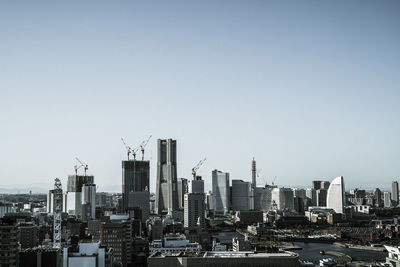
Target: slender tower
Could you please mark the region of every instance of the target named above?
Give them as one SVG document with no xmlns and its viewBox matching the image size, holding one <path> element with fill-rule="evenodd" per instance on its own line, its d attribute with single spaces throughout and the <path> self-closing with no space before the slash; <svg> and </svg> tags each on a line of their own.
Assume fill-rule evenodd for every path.
<svg viewBox="0 0 400 267">
<path fill-rule="evenodd" d="M 54 219 L 53 240 L 53 247 L 56 248 L 61 249 L 61 221 L 62 201 L 62 187 L 60 179 L 56 178 L 55 180 L 54 191 Z"/>
<path fill-rule="evenodd" d="M 178 210 L 179 206 L 178 197 L 177 176 L 176 149 L 176 140 L 169 139 L 165 140 L 158 139 L 158 150 L 157 173 L 156 198 L 156 205 L 157 213 L 160 214 L 168 212 L 171 215 L 173 211 Z"/>
<path fill-rule="evenodd" d="M 256 162 L 253 156 L 252 165 L 252 169 L 251 167 L 252 173 L 252 187 L 253 189 L 256 188 Z"/>
</svg>

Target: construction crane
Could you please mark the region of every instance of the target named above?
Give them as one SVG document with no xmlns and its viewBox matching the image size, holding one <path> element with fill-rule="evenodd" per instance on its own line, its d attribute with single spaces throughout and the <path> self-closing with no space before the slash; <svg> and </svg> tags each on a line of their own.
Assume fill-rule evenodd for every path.
<svg viewBox="0 0 400 267">
<path fill-rule="evenodd" d="M 192 168 L 192 171 L 193 179 L 196 180 L 196 174 L 197 170 L 201 167 L 206 160 L 206 158 L 205 158 L 201 160 Z"/>
<path fill-rule="evenodd" d="M 134 160 L 136 160 L 136 152 L 139 150 L 140 146 L 134 149 L 132 149 L 132 152 L 131 150 Z"/>
<path fill-rule="evenodd" d="M 129 157 L 132 152 L 132 151 L 131 147 L 127 145 L 123 138 L 121 136 L 121 140 L 126 148 L 127 152 L 127 157 L 129 161 Z"/>
<path fill-rule="evenodd" d="M 80 164 L 82 165 L 77 166 L 79 165 L 75 165 L 74 167 L 75 171 L 75 175 L 77 175 L 78 170 L 85 165 Z"/>
<path fill-rule="evenodd" d="M 84 175 L 86 176 L 87 175 L 88 165 L 83 163 L 79 160 L 80 159 L 76 157 L 76 159 L 81 165 L 82 166 L 84 167 Z"/>
<path fill-rule="evenodd" d="M 145 148 L 149 141 L 152 136 L 153 135 L 150 135 L 147 140 L 143 141 L 140 145 L 141 150 L 142 154 L 142 162 L 144 159 L 144 154 Z"/>
<path fill-rule="evenodd" d="M 54 216 L 53 235 L 53 247 L 59 249 L 61 249 L 61 225 L 62 197 L 63 193 L 62 192 L 62 187 L 60 179 L 56 178 L 55 177 L 54 192 L 53 190 L 54 198 L 54 208 L 53 212 Z"/>
<path fill-rule="evenodd" d="M 272 185 L 274 185 L 277 178 L 277 176 L 275 176 L 272 181 Z"/>
</svg>

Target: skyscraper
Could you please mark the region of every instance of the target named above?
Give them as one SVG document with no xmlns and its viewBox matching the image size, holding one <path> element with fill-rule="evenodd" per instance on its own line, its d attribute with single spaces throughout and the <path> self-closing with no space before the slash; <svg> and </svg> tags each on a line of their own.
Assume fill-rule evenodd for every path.
<svg viewBox="0 0 400 267">
<path fill-rule="evenodd" d="M 205 194 L 203 193 L 189 193 L 184 195 L 184 227 L 190 228 L 194 228 L 198 226 L 203 229 L 205 225 Z"/>
<path fill-rule="evenodd" d="M 230 196 L 229 177 L 229 173 L 224 173 L 220 171 L 216 170 L 212 170 L 212 197 L 213 201 L 212 205 L 213 207 L 214 215 L 225 215 L 229 212 L 230 204 Z"/>
<path fill-rule="evenodd" d="M 184 207 L 184 196 L 187 192 L 188 194 L 188 180 L 185 178 L 179 178 L 178 181 L 178 186 L 177 184 L 178 190 L 178 197 L 179 209 L 183 209 Z"/>
<path fill-rule="evenodd" d="M 129 201 L 129 192 L 139 192 L 150 191 L 149 185 L 150 177 L 150 162 L 142 160 L 129 160 L 127 161 L 122 161 L 122 197 L 123 195 L 122 201 L 123 209 L 126 213 L 129 207 L 128 205 Z"/>
<path fill-rule="evenodd" d="M 335 178 L 330 185 L 327 194 L 327 208 L 329 208 L 333 209 L 337 213 L 344 213 L 345 199 L 345 191 L 343 175 L 339 177 Z"/>
<path fill-rule="evenodd" d="M 399 201 L 399 188 L 398 183 L 397 181 L 393 181 L 392 184 L 391 198 L 393 202 L 393 204 L 397 206 L 397 205 Z"/>
<path fill-rule="evenodd" d="M 166 140 L 158 139 L 158 143 L 157 145 L 158 151 L 156 191 L 156 212 L 159 214 L 168 212 L 170 215 L 174 211 L 178 210 L 179 206 L 178 195 L 177 182 L 177 178 L 176 145 L 176 140 L 168 139 Z"/>
<path fill-rule="evenodd" d="M 249 210 L 251 205 L 250 204 L 250 195 L 252 190 L 250 182 L 245 182 L 241 180 L 232 180 L 232 210 L 234 211 Z"/>
</svg>

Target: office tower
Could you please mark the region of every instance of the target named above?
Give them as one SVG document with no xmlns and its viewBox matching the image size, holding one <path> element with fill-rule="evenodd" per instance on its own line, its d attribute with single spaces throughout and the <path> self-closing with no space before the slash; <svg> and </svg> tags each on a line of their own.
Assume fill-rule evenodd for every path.
<svg viewBox="0 0 400 267">
<path fill-rule="evenodd" d="M 124 221 L 115 221 L 111 222 L 102 222 L 100 225 L 100 241 L 101 245 L 106 247 L 113 248 L 113 252 L 114 260 L 115 264 L 120 264 L 124 267 L 128 266 L 128 264 L 131 264 L 132 258 L 131 252 L 132 248 L 132 240 L 133 242 L 132 233 L 132 228 L 130 222 Z"/>
<path fill-rule="evenodd" d="M 201 179 L 201 176 L 196 176 L 196 179 L 192 180 L 189 180 L 188 185 L 188 192 L 191 193 L 204 193 L 204 180 Z"/>
<path fill-rule="evenodd" d="M 35 247 L 40 244 L 39 243 L 39 227 L 32 222 L 24 222 L 20 223 L 18 228 L 19 230 L 19 241 L 22 249 L 31 248 Z"/>
<path fill-rule="evenodd" d="M 321 181 L 317 180 L 316 181 L 312 181 L 313 186 L 313 190 L 314 189 L 316 190 L 321 189 Z"/>
<path fill-rule="evenodd" d="M 82 186 L 85 184 L 94 184 L 94 176 L 86 175 L 70 175 L 68 176 L 67 191 L 70 192 L 82 192 Z"/>
<path fill-rule="evenodd" d="M 131 209 L 134 210 L 136 208 L 140 209 L 140 213 L 141 213 L 139 217 L 141 221 L 144 224 L 149 217 L 150 213 L 150 192 L 146 191 L 141 191 L 143 192 L 129 192 L 128 197 L 128 213 Z M 133 217 L 138 218 L 137 215 Z"/>
<path fill-rule="evenodd" d="M 389 208 L 392 207 L 391 193 L 389 192 L 384 192 L 384 206 L 385 208 Z"/>
<path fill-rule="evenodd" d="M 251 187 L 251 183 L 249 182 L 245 182 L 241 180 L 232 180 L 232 210 L 235 211 L 245 210 L 249 210 L 250 206 L 250 196 L 252 188 Z"/>
<path fill-rule="evenodd" d="M 375 206 L 380 207 L 381 207 L 383 203 L 382 202 L 382 193 L 380 189 L 378 188 L 377 188 L 374 190 L 374 194 Z"/>
<path fill-rule="evenodd" d="M 316 190 L 316 202 L 317 206 L 322 207 L 326 207 L 327 205 L 327 189 L 325 189 L 321 188 L 321 189 Z"/>
<path fill-rule="evenodd" d="M 229 212 L 230 204 L 229 202 L 230 198 L 229 175 L 229 173 L 224 173 L 220 171 L 216 170 L 212 170 L 212 188 L 213 204 L 212 202 L 214 215 L 225 215 Z"/>
<path fill-rule="evenodd" d="M 88 175 L 69 175 L 67 185 L 67 191 L 62 201 L 64 205 L 62 209 L 70 215 L 74 215 L 79 218 L 82 218 L 82 189 L 84 185 L 90 185 L 95 187 L 94 180 L 94 176 Z M 91 212 L 91 207 L 84 206 L 85 218 L 89 211 Z M 88 198 L 88 195 L 85 196 Z M 88 188 L 85 190 L 89 190 Z M 94 191 L 95 193 L 95 188 Z"/>
<path fill-rule="evenodd" d="M 82 220 L 86 221 L 88 220 L 95 219 L 96 196 L 96 185 L 92 184 L 84 184 L 82 187 L 82 195 L 81 199 L 82 209 Z"/>
<path fill-rule="evenodd" d="M 272 190 L 277 187 L 275 186 L 268 186 L 264 187 L 256 187 L 254 193 L 254 210 L 259 211 L 268 211 L 271 209 L 272 201 Z"/>
<path fill-rule="evenodd" d="M 19 247 L 18 240 L 18 229 L 15 220 L 8 218 L 0 219 L 0 266 L 15 267 L 19 267 L 18 258 Z"/>
<path fill-rule="evenodd" d="M 330 185 L 330 182 L 328 181 L 321 181 L 321 185 L 320 183 L 321 189 L 326 189 L 327 191 Z"/>
<path fill-rule="evenodd" d="M 317 206 L 316 194 L 316 190 L 313 188 L 309 188 L 307 189 L 306 190 L 306 196 L 307 198 L 308 206 Z"/>
<path fill-rule="evenodd" d="M 128 209 L 128 194 L 131 192 L 137 192 L 150 191 L 149 185 L 150 177 L 150 162 L 142 160 L 128 160 L 126 161 L 122 161 L 122 208 L 125 213 Z"/>
<path fill-rule="evenodd" d="M 274 188 L 273 187 L 271 196 L 273 209 L 274 208 L 275 208 L 279 210 L 287 209 L 288 210 L 294 210 L 294 199 L 293 190 L 290 188 Z"/>
<path fill-rule="evenodd" d="M 344 213 L 345 199 L 345 189 L 343 176 L 342 176 L 335 178 L 330 185 L 327 194 L 327 208 L 329 208 L 333 209 L 337 213 Z"/>
<path fill-rule="evenodd" d="M 53 213 L 54 211 L 54 190 L 52 189 L 50 190 L 49 191 L 47 195 L 47 201 L 46 212 L 49 213 Z"/>
<path fill-rule="evenodd" d="M 399 201 L 399 188 L 398 183 L 397 181 L 393 181 L 392 183 L 391 198 L 393 202 L 393 203 L 396 207 Z"/>
<path fill-rule="evenodd" d="M 177 187 L 177 178 L 176 145 L 176 140 L 169 139 L 165 140 L 158 139 L 157 147 L 158 153 L 157 167 L 156 208 L 158 214 L 165 213 L 172 214 L 172 211 L 178 210 L 179 205 Z"/>
<path fill-rule="evenodd" d="M 178 195 L 179 209 L 183 209 L 184 207 L 184 196 L 187 192 L 188 194 L 188 180 L 185 178 L 179 178 L 178 181 L 178 186 L 177 184 L 178 190 Z"/>
<path fill-rule="evenodd" d="M 205 194 L 203 193 L 187 193 L 189 194 L 185 194 L 184 207 L 184 227 L 189 228 L 193 228 L 197 227 L 204 228 L 205 224 Z"/>
</svg>

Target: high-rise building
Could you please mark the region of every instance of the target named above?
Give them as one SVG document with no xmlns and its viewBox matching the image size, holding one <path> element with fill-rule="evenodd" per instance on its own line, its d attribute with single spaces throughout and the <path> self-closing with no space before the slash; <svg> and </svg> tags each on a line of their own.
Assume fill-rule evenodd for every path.
<svg viewBox="0 0 400 267">
<path fill-rule="evenodd" d="M 328 181 L 321 181 L 321 189 L 326 189 L 327 191 L 330 185 L 330 182 Z"/>
<path fill-rule="evenodd" d="M 32 222 L 24 222 L 19 224 L 19 241 L 22 249 L 31 248 L 36 247 L 39 243 L 39 227 Z"/>
<path fill-rule="evenodd" d="M 19 232 L 15 220 L 14 220 L 7 218 L 0 219 L 0 266 L 15 267 L 19 267 L 18 259 L 19 243 L 18 245 L 19 237 Z"/>
<path fill-rule="evenodd" d="M 203 193 L 187 193 L 189 194 L 185 194 L 184 209 L 184 227 L 190 228 L 194 228 L 197 227 L 204 228 L 205 224 L 205 194 Z"/>
<path fill-rule="evenodd" d="M 255 206 L 258 205 L 254 202 L 258 201 L 256 199 L 256 187 L 257 189 L 256 181 L 257 171 L 256 166 L 256 162 L 254 158 L 253 159 L 251 165 L 252 178 L 250 194 L 250 202 L 249 209 L 254 210 L 256 210 Z"/>
<path fill-rule="evenodd" d="M 389 192 L 384 192 L 384 206 L 385 208 L 389 208 L 392 207 L 391 193 Z"/>
<path fill-rule="evenodd" d="M 329 208 L 333 209 L 337 213 L 344 213 L 345 199 L 345 189 L 343 176 L 342 176 L 335 178 L 330 185 L 327 194 L 327 208 Z"/>
<path fill-rule="evenodd" d="M 131 253 L 132 247 L 132 227 L 129 221 L 115 221 L 111 222 L 102 222 L 100 225 L 100 242 L 102 246 L 113 248 L 114 263 L 120 264 L 124 267 L 128 266 L 132 261 L 132 257 Z"/>
<path fill-rule="evenodd" d="M 185 178 L 179 178 L 178 181 L 178 186 L 177 184 L 178 190 L 178 195 L 179 209 L 183 209 L 184 207 L 184 196 L 187 192 L 188 194 L 188 180 Z"/>
<path fill-rule="evenodd" d="M 275 186 L 268 186 L 264 187 L 256 187 L 254 193 L 254 210 L 259 211 L 268 211 L 271 209 L 272 201 L 272 190 L 277 187 Z"/>
<path fill-rule="evenodd" d="M 317 206 L 317 202 L 316 191 L 314 188 L 308 188 L 307 190 L 306 188 L 306 192 L 307 202 L 308 206 Z"/>
<path fill-rule="evenodd" d="M 142 223 L 145 223 L 148 218 L 149 218 L 150 210 L 150 192 L 146 191 L 141 191 L 143 192 L 129 192 L 128 197 L 128 213 L 131 209 L 135 210 L 137 207 L 140 211 L 140 215 L 139 217 L 135 216 L 133 217 L 140 218 Z"/>
<path fill-rule="evenodd" d="M 212 170 L 212 193 L 213 203 L 212 203 L 214 215 L 225 215 L 229 212 L 230 206 L 229 199 L 230 201 L 229 173 L 224 173 L 220 171 L 216 170 Z"/>
<path fill-rule="evenodd" d="M 321 189 L 321 181 L 319 180 L 314 180 L 316 181 L 312 181 L 313 186 L 313 190 L 314 189 L 316 190 Z"/>
<path fill-rule="evenodd" d="M 326 207 L 327 205 L 327 189 L 322 188 L 317 190 L 316 191 L 316 202 L 317 206 L 322 207 Z"/>
<path fill-rule="evenodd" d="M 201 179 L 201 176 L 197 176 L 196 179 L 190 180 L 188 182 L 188 192 L 191 193 L 204 193 L 204 180 Z"/>
<path fill-rule="evenodd" d="M 271 196 L 272 202 L 272 208 L 275 208 L 279 210 L 283 209 L 294 210 L 294 197 L 293 190 L 290 188 L 273 188 L 272 191 L 272 198 Z"/>
<path fill-rule="evenodd" d="M 95 219 L 96 196 L 96 185 L 92 184 L 84 184 L 82 187 L 82 194 L 81 198 L 82 210 L 82 219 L 85 221 L 93 219 Z"/>
<path fill-rule="evenodd" d="M 250 196 L 252 188 L 250 182 L 245 182 L 241 180 L 232 180 L 232 210 L 234 211 L 249 210 L 250 208 Z"/>
<path fill-rule="evenodd" d="M 125 212 L 128 210 L 128 194 L 131 192 L 137 192 L 150 191 L 149 185 L 150 177 L 150 162 L 142 160 L 128 160 L 126 161 L 122 161 L 122 205 Z"/>
<path fill-rule="evenodd" d="M 393 181 L 392 183 L 391 198 L 393 202 L 393 204 L 397 206 L 397 205 L 399 202 L 399 188 L 398 183 L 397 181 Z"/>
<path fill-rule="evenodd" d="M 63 204 L 62 210 L 66 212 L 70 215 L 74 215 L 79 218 L 86 220 L 94 217 L 95 213 L 95 198 L 96 186 L 94 183 L 94 176 L 90 175 L 69 175 L 68 178 L 67 188 L 67 192 L 63 195 L 62 206 Z M 84 193 L 83 194 L 82 189 L 84 189 Z"/>
<path fill-rule="evenodd" d="M 157 147 L 158 147 L 157 173 L 156 202 L 156 210 L 158 214 L 164 213 L 168 212 L 170 215 L 174 211 L 178 210 L 179 205 L 178 196 L 177 181 L 176 140 L 169 139 L 165 140 L 158 139 Z"/>
<path fill-rule="evenodd" d="M 378 188 L 377 187 L 374 191 L 374 194 L 375 206 L 380 207 L 382 207 L 383 204 L 382 199 L 382 191 Z"/>
</svg>

